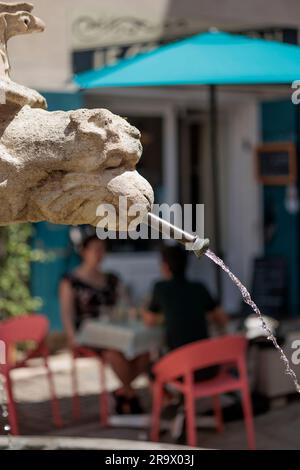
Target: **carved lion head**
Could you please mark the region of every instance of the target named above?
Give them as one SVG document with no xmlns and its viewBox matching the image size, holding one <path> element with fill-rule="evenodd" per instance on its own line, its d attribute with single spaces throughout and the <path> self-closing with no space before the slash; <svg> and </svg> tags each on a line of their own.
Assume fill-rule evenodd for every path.
<svg viewBox="0 0 300 470">
<path fill-rule="evenodd" d="M 142 152 L 139 131 L 125 120 L 104 109 L 48 112 L 41 109 L 34 109 L 26 106 L 16 113 L 0 113 L 0 193 L 3 203 L 0 209 L 0 223 L 47 220 L 54 223 L 67 224 L 88 224 L 97 225 L 99 218 L 96 214 L 97 208 L 100 204 L 112 204 L 118 209 L 119 196 L 126 196 L 129 206 L 138 203 L 144 212 L 149 211 L 153 201 L 153 194 L 151 186 L 135 169 Z"/>
</svg>

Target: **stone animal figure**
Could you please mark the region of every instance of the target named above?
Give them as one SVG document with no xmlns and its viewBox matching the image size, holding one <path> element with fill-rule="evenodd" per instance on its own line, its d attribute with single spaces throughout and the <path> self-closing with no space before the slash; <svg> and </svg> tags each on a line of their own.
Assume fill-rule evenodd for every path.
<svg viewBox="0 0 300 470">
<path fill-rule="evenodd" d="M 40 32 L 44 31 L 45 27 L 44 23 L 40 19 L 29 13 L 25 11 L 21 11 L 14 13 L 0 13 L 0 54 L 2 61 L 0 65 L 0 76 L 4 78 L 10 78 L 10 66 L 7 51 L 7 43 L 9 39 L 17 35 L 25 34 L 29 34 L 33 32 Z"/>
<path fill-rule="evenodd" d="M 35 222 L 45 220 L 59 224 L 91 224 L 96 226 L 102 218 L 97 216 L 97 208 L 99 204 L 111 204 L 118 209 L 119 205 L 119 196 L 126 196 L 129 207 L 138 203 L 141 216 L 149 211 L 153 202 L 153 194 L 151 186 L 135 169 L 142 152 L 139 131 L 125 120 L 104 109 L 48 112 L 40 109 L 33 109 L 28 106 L 18 109 L 1 106 L 0 114 L 0 225 L 28 221 Z"/>
<path fill-rule="evenodd" d="M 27 3 L 16 3 L 10 4 L 4 3 L 0 3 L 0 100 L 1 104 L 8 103 L 14 103 L 22 105 L 28 104 L 34 107 L 47 107 L 46 100 L 37 92 L 29 88 L 17 86 L 10 78 L 10 64 L 7 49 L 7 43 L 9 39 L 17 35 L 29 34 L 35 32 L 41 32 L 45 29 L 45 25 L 41 19 L 31 14 L 34 5 Z"/>
</svg>

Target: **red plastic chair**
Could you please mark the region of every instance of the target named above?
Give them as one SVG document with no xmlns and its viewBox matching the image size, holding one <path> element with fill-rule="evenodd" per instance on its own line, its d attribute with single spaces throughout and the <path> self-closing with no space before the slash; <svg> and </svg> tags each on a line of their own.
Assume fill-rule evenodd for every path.
<svg viewBox="0 0 300 470">
<path fill-rule="evenodd" d="M 74 419 L 78 419 L 81 413 L 80 408 L 80 401 L 78 389 L 78 379 L 76 367 L 76 359 L 82 357 L 91 357 L 97 359 L 99 366 L 99 372 L 101 392 L 99 396 L 99 412 L 100 422 L 103 427 L 108 426 L 109 413 L 109 409 L 108 394 L 106 386 L 105 369 L 105 361 L 103 355 L 99 352 L 89 348 L 80 346 L 76 346 L 71 350 L 72 362 L 71 370 L 72 380 L 72 414 Z"/>
<path fill-rule="evenodd" d="M 220 394 L 227 392 L 237 390 L 241 391 L 243 409 L 249 449 L 255 449 L 255 437 L 252 408 L 247 375 L 246 358 L 247 340 L 242 336 L 225 336 L 220 338 L 204 340 L 181 347 L 169 353 L 154 366 L 155 381 L 153 391 L 153 402 L 151 432 L 150 436 L 152 441 L 159 441 L 160 415 L 162 406 L 163 388 L 166 383 L 171 384 L 179 391 L 184 394 L 185 400 L 186 428 L 188 445 L 196 447 L 195 398 L 212 397 L 215 417 L 218 431 L 223 431 L 222 410 L 220 400 Z M 216 377 L 198 383 L 194 381 L 194 371 L 216 365 L 221 365 L 220 371 Z M 234 377 L 228 373 L 228 365 L 237 367 L 238 377 Z"/>
<path fill-rule="evenodd" d="M 32 358 L 41 356 L 43 357 L 48 379 L 51 398 L 52 413 L 54 424 L 58 427 L 62 426 L 62 421 L 58 401 L 56 397 L 54 384 L 52 374 L 48 364 L 48 350 L 46 340 L 49 328 L 49 323 L 47 318 L 42 315 L 33 314 L 31 315 L 26 315 L 6 320 L 0 323 L 0 340 L 4 342 L 5 346 L 5 364 L 0 364 L 0 372 L 5 378 L 5 382 L 7 393 L 7 403 L 9 415 L 9 421 L 12 435 L 19 435 L 19 429 L 15 403 L 13 395 L 13 388 L 10 375 L 10 371 L 17 368 L 28 366 L 27 361 Z M 37 344 L 22 361 L 15 363 L 12 359 L 11 355 L 12 349 L 18 342 L 31 341 Z"/>
</svg>

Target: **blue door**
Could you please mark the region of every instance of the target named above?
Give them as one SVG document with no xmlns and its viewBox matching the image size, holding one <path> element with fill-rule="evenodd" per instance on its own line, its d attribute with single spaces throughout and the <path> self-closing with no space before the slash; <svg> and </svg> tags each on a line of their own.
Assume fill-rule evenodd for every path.
<svg viewBox="0 0 300 470">
<path fill-rule="evenodd" d="M 287 314 L 294 315 L 299 314 L 299 223 L 299 215 L 289 213 L 286 208 L 285 204 L 286 192 L 286 187 L 282 186 L 264 186 L 263 192 L 264 198 L 265 249 L 265 255 L 283 256 L 287 260 L 289 275 L 289 311 Z M 262 108 L 262 138 L 263 142 L 292 142 L 297 143 L 297 107 L 289 100 L 263 103 Z"/>
</svg>

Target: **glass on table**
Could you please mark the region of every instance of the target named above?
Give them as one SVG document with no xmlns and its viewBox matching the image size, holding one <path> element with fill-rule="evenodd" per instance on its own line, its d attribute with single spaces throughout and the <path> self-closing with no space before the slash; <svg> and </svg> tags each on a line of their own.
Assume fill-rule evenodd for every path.
<svg viewBox="0 0 300 470">
<path fill-rule="evenodd" d="M 100 320 L 105 323 L 109 323 L 113 321 L 114 321 L 114 306 L 105 305 L 101 305 L 99 309 L 99 320 Z"/>
</svg>

